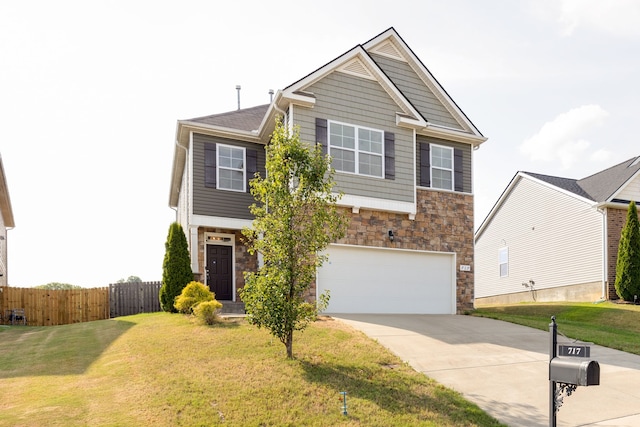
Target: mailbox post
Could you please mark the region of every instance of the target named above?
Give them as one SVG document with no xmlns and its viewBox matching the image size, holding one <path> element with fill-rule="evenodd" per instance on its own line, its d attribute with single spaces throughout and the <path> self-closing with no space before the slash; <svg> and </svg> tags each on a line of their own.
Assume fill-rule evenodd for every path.
<svg viewBox="0 0 640 427">
<path fill-rule="evenodd" d="M 549 325 L 550 331 L 550 350 L 549 373 L 549 397 L 550 401 L 549 408 L 549 423 L 550 427 L 556 427 L 556 418 L 557 412 L 562 403 L 565 392 L 568 397 L 575 391 L 578 386 L 599 385 L 600 373 L 598 361 L 586 359 L 590 354 L 590 348 L 584 345 L 568 346 L 562 346 L 560 358 L 557 354 L 557 324 L 553 315 L 551 324 Z"/>
</svg>

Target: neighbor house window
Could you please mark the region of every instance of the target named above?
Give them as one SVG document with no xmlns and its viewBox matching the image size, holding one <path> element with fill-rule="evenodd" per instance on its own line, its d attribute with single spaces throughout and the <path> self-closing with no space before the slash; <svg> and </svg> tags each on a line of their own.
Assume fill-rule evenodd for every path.
<svg viewBox="0 0 640 427">
<path fill-rule="evenodd" d="M 508 277 L 509 269 L 509 258 L 508 249 L 509 248 L 505 247 L 499 249 L 499 267 L 500 277 Z"/>
<path fill-rule="evenodd" d="M 453 158 L 454 152 L 453 148 L 431 144 L 431 187 L 440 189 L 453 190 L 454 163 Z"/>
<path fill-rule="evenodd" d="M 217 180 L 217 188 L 221 189 L 244 192 L 245 190 L 245 149 L 240 147 L 235 147 L 218 144 L 217 155 L 217 171 L 218 175 Z"/>
<path fill-rule="evenodd" d="M 383 131 L 334 122 L 329 122 L 329 153 L 332 158 L 332 166 L 337 171 L 384 178 L 384 173 L 383 167 L 384 161 L 384 135 Z"/>
</svg>

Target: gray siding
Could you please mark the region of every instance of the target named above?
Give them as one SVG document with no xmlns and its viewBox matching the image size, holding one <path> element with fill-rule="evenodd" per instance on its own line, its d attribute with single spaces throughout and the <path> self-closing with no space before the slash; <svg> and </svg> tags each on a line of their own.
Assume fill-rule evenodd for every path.
<svg viewBox="0 0 640 427">
<path fill-rule="evenodd" d="M 462 150 L 463 156 L 463 192 L 468 193 L 472 193 L 473 189 L 472 184 L 472 149 L 470 145 L 462 143 L 448 141 L 440 139 L 418 135 L 416 138 L 417 143 L 416 148 L 417 157 L 416 162 L 417 166 L 416 175 L 416 186 L 421 182 L 420 169 L 421 164 L 420 151 L 420 144 L 435 144 Z"/>
<path fill-rule="evenodd" d="M 299 125 L 301 140 L 316 143 L 315 130 L 315 117 L 377 129 L 395 134 L 395 180 L 367 177 L 336 172 L 336 189 L 342 191 L 346 194 L 406 202 L 413 202 L 415 197 L 414 182 L 414 140 L 412 131 L 396 127 L 395 118 L 399 108 L 377 82 L 337 72 L 334 72 L 304 90 L 314 93 L 316 97 L 316 105 L 312 108 L 295 107 L 293 117 L 295 124 Z"/>
<path fill-rule="evenodd" d="M 544 289 L 602 281 L 602 215 L 588 203 L 557 190 L 530 180 L 520 178 L 517 182 L 476 241 L 475 252 L 475 294 L 477 298 L 527 291 L 522 283 L 533 279 L 535 289 Z M 502 247 L 509 247 L 509 277 L 499 277 L 498 250 Z"/>
<path fill-rule="evenodd" d="M 205 187 L 205 174 L 204 143 L 210 143 L 232 145 L 256 150 L 258 155 L 257 159 L 258 171 L 264 177 L 265 153 L 263 145 L 255 144 L 223 138 L 197 134 L 193 135 L 193 214 L 243 219 L 253 219 L 248 207 L 254 202 L 254 198 L 249 192 L 243 193 L 215 189 Z"/>
<path fill-rule="evenodd" d="M 463 129 L 457 121 L 406 62 L 396 60 L 383 56 L 375 54 L 371 54 L 371 56 L 377 64 L 420 113 L 430 122 L 434 124 L 462 130 Z"/>
</svg>

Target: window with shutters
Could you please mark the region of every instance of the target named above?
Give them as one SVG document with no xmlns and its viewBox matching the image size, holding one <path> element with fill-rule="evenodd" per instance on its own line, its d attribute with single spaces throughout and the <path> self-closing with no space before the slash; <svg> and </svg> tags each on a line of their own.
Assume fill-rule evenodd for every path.
<svg viewBox="0 0 640 427">
<path fill-rule="evenodd" d="M 246 191 L 245 184 L 245 149 L 241 147 L 236 147 L 218 144 L 217 151 L 217 188 L 220 189 L 244 192 Z"/>
<path fill-rule="evenodd" d="M 337 171 L 382 178 L 385 177 L 384 165 L 385 161 L 385 145 L 384 132 L 379 130 L 361 127 L 337 122 L 329 121 L 328 128 L 329 153 L 332 158 L 332 166 Z"/>
<path fill-rule="evenodd" d="M 434 188 L 449 190 L 453 190 L 453 185 L 454 167 L 453 156 L 454 152 L 453 148 L 431 144 L 431 187 Z"/>
</svg>

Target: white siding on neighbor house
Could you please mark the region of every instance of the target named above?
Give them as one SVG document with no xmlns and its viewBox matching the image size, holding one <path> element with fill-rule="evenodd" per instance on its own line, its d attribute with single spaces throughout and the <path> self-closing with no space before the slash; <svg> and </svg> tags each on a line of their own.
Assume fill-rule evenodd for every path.
<svg viewBox="0 0 640 427">
<path fill-rule="evenodd" d="M 625 200 L 629 200 L 640 201 L 640 176 L 637 176 L 623 188 L 621 192 L 616 195 L 615 194 L 615 198 Z"/>
<path fill-rule="evenodd" d="M 475 297 L 479 298 L 527 291 L 521 283 L 533 280 L 537 290 L 602 281 L 602 214 L 586 200 L 579 199 L 557 189 L 526 178 L 515 178 L 519 179 L 477 239 L 475 247 Z M 499 249 L 508 246 L 509 256 L 509 272 L 507 277 L 500 277 L 498 257 Z"/>
</svg>

